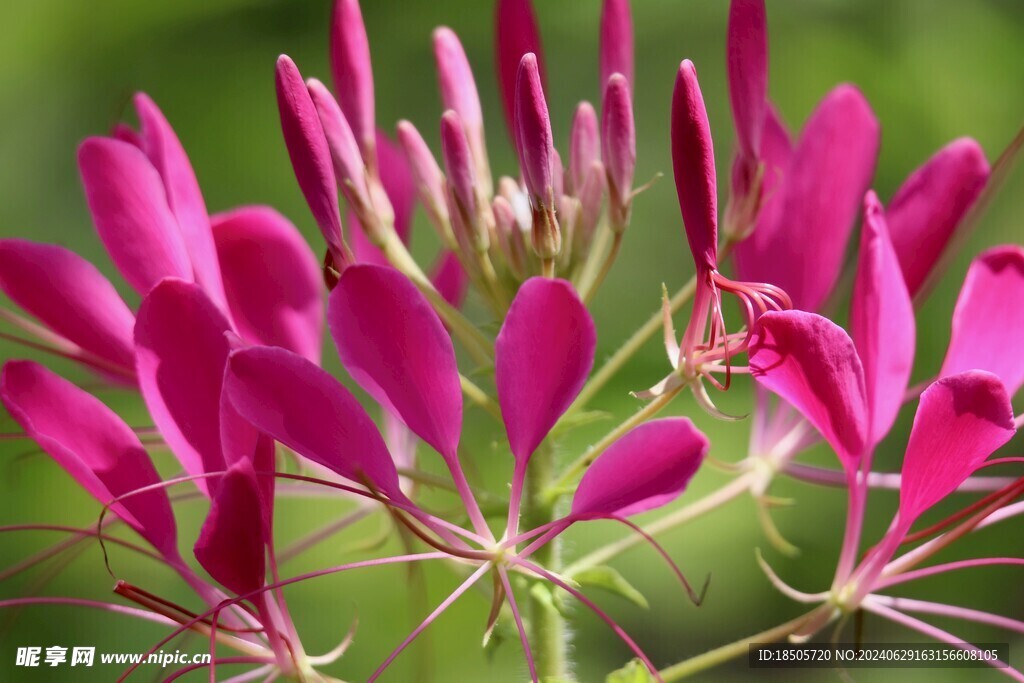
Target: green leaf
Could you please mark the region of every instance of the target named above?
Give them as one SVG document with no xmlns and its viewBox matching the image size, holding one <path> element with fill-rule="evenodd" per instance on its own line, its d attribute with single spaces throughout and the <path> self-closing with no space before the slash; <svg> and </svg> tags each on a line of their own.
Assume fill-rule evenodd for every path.
<svg viewBox="0 0 1024 683">
<path fill-rule="evenodd" d="M 564 600 L 561 596 L 554 594 L 548 586 L 539 582 L 533 585 L 530 590 L 531 596 L 546 608 L 553 611 L 564 617 L 570 617 L 569 609 Z"/>
<path fill-rule="evenodd" d="M 655 679 L 639 659 L 633 659 L 622 668 L 609 674 L 606 678 L 606 683 L 654 683 Z"/>
<path fill-rule="evenodd" d="M 634 587 L 616 570 L 607 566 L 600 566 L 585 569 L 570 577 L 582 586 L 592 586 L 606 590 L 624 598 L 644 609 L 648 608 L 649 604 L 645 596 Z"/>
</svg>

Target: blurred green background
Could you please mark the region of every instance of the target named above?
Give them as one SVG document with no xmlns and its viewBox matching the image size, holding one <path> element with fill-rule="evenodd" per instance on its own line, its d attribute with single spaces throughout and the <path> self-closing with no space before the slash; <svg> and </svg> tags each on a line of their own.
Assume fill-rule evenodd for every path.
<svg viewBox="0 0 1024 683">
<path fill-rule="evenodd" d="M 287 51 L 306 75 L 327 78 L 328 0 L 180 0 L 169 2 L 37 0 L 6 3 L 0 45 L 0 234 L 61 243 L 93 259 L 136 302 L 115 274 L 90 224 L 75 165 L 75 147 L 87 135 L 104 133 L 124 115 L 131 92 L 145 89 L 163 108 L 191 156 L 211 212 L 246 203 L 268 203 L 290 216 L 320 252 L 319 236 L 297 188 L 280 134 L 273 88 L 274 58 Z M 791 128 L 798 129 L 819 98 L 840 80 L 859 84 L 882 122 L 883 142 L 875 186 L 884 200 L 925 157 L 956 136 L 973 135 L 994 160 L 1024 119 L 1024 3 L 1013 0 L 958 2 L 923 0 L 777 0 L 768 3 L 771 38 L 771 95 Z M 767 545 L 747 498 L 664 537 L 673 555 L 694 579 L 712 574 L 711 595 L 699 610 L 688 603 L 654 553 L 639 548 L 614 563 L 651 600 L 646 612 L 613 595 L 596 596 L 661 666 L 789 619 L 799 609 L 776 594 L 755 565 L 753 549 L 760 546 L 777 571 L 796 587 L 814 592 L 828 588 L 841 535 L 845 502 L 841 493 L 781 480 L 772 491 L 797 503 L 774 513 L 782 532 L 803 551 L 792 560 Z M 514 170 L 493 76 L 491 3 L 479 0 L 363 1 L 376 77 L 378 123 L 388 128 L 401 117 L 413 120 L 436 149 L 439 108 L 429 43 L 431 28 L 444 23 L 458 31 L 474 66 L 486 113 L 493 168 L 502 173 Z M 668 172 L 668 110 L 675 68 L 683 57 L 699 67 L 724 179 L 732 143 L 724 68 L 726 0 L 635 0 L 639 181 Z M 287 594 L 308 651 L 318 653 L 334 647 L 358 612 L 359 632 L 350 652 L 327 672 L 349 680 L 363 680 L 411 628 L 406 576 L 402 568 L 381 568 L 301 584 Z M 670 179 L 664 179 L 638 199 L 622 256 L 594 304 L 602 355 L 608 353 L 657 307 L 661 282 L 679 287 L 692 272 Z M 116 667 L 48 670 L 14 669 L 15 648 L 26 645 L 95 645 L 101 651 L 143 651 L 160 637 L 163 629 L 111 615 L 61 606 L 0 612 L 0 681 L 112 680 Z M 597 29 L 600 0 L 537 0 L 549 68 L 549 97 L 557 143 L 565 150 L 573 108 L 579 99 L 597 100 Z M 98 507 L 47 459 L 22 441 L 0 441 L 0 523 L 93 523 Z M 1019 240 L 1024 214 L 1024 173 L 1015 173 L 920 315 L 915 380 L 929 377 L 939 366 L 948 338 L 950 312 L 970 257 L 986 246 Z M 430 642 L 440 681 L 524 681 L 519 645 L 505 642 L 489 663 L 479 647 L 487 602 L 470 594 L 436 624 Z M 1024 583 L 1015 569 L 990 568 L 919 582 L 900 593 L 1024 616 Z M 580 611 L 574 621 L 574 649 L 581 681 L 598 681 L 629 658 L 626 649 L 590 614 Z M 666 370 L 660 345 L 652 342 L 595 404 L 622 419 L 638 406 L 626 392 L 654 383 Z M 92 543 L 43 592 L 107 600 L 112 583 L 97 547 Z M 488 480 L 500 483 L 511 463 L 496 425 L 480 412 L 468 411 L 468 442 Z M 283 568 L 286 574 L 367 557 L 354 546 L 380 524 L 370 520 Z M 280 504 L 279 538 L 293 538 L 343 513 L 347 502 L 290 501 Z M 712 422 L 685 396 L 670 410 L 693 416 L 712 438 L 716 458 L 735 461 L 745 453 L 749 425 Z M 110 558 L 117 574 L 155 592 L 187 602 L 190 598 L 167 573 L 115 549 Z M 942 556 L 1021 555 L 1024 538 L 1013 524 L 978 534 Z M 702 680 L 838 680 L 836 672 L 751 672 L 742 662 L 703 674 Z M 997 680 L 995 671 L 860 671 L 854 680 Z M 0 534 L 0 559 L 8 567 L 58 538 L 40 533 Z M 593 524 L 570 533 L 566 553 L 570 558 L 622 533 L 611 525 Z M 908 408 L 877 457 L 879 469 L 897 470 L 912 412 Z M 139 400 L 108 388 L 98 392 L 135 426 L 149 423 Z M 872 497 L 867 542 L 879 536 L 896 506 L 893 493 Z M 934 619 L 966 639 L 1006 642 L 1011 636 L 982 627 Z M 201 503 L 187 503 L 180 510 L 182 544 L 191 544 L 205 509 Z M 573 457 L 614 423 L 582 428 L 563 444 L 564 458 Z M 426 572 L 433 604 L 455 586 L 451 572 L 435 566 Z M 917 639 L 868 616 L 864 636 L 869 641 Z M 0 600 L 33 591 L 44 572 L 0 582 Z M 409 652 L 382 679 L 390 681 L 426 680 Z M 724 475 L 707 468 L 684 498 L 691 500 L 724 482 Z M 752 401 L 745 381 L 722 400 L 724 409 L 745 413 Z M 416 251 L 431 252 L 435 239 L 420 215 Z M 74 366 L 50 363 L 85 385 L 92 380 Z M 204 642 L 193 638 L 178 645 L 184 651 L 203 651 Z M 1017 638 L 1012 662 L 1024 665 L 1024 642 Z M 2 357 L 24 356 L 23 349 L 0 344 Z M 174 470 L 170 455 L 155 454 L 164 472 Z M 829 454 L 816 450 L 810 460 L 832 465 Z M 161 677 L 152 667 L 137 674 L 139 681 Z M 339 368 L 330 346 L 324 354 L 329 368 Z M 16 428 L 7 416 L 0 416 L 0 432 Z"/>
</svg>

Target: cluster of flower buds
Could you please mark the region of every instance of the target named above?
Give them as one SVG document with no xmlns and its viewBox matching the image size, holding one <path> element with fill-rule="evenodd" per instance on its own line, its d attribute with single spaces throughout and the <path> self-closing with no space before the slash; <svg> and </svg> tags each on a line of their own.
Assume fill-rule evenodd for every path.
<svg viewBox="0 0 1024 683">
<path fill-rule="evenodd" d="M 436 28 L 432 43 L 441 93 L 440 162 L 411 121 L 398 122 L 395 142 L 377 128 L 368 38 L 358 0 L 335 0 L 329 46 L 335 90 L 302 75 L 287 55 L 277 59 L 276 87 L 282 130 L 296 179 L 327 245 L 322 266 L 291 224 L 268 207 L 246 207 L 210 216 L 182 144 L 155 104 L 143 94 L 134 99 L 141 126 L 83 142 L 78 157 L 86 198 L 100 239 L 126 282 L 142 297 L 133 311 L 96 267 L 61 246 L 0 239 L 0 290 L 29 316 L 0 308 L 0 318 L 32 339 L 0 331 L 2 337 L 81 364 L 110 385 L 138 390 L 154 426 L 133 429 L 97 398 L 33 361 L 6 361 L 0 376 L 0 401 L 25 433 L 3 436 L 32 439 L 104 507 L 96 530 L 38 525 L 2 528 L 71 532 L 75 537 L 1 573 L 8 578 L 95 536 L 166 565 L 194 591 L 198 610 L 121 579 L 114 591 L 144 609 L 72 597 L 0 600 L 0 607 L 59 602 L 105 609 L 174 628 L 153 650 L 190 631 L 239 654 L 210 662 L 253 665 L 240 679 L 335 681 L 316 670 L 343 655 L 353 634 L 326 656 L 307 656 L 280 587 L 361 567 L 445 561 L 462 581 L 375 669 L 370 682 L 461 596 L 488 576 L 492 584 L 484 644 L 502 618 L 515 624 L 533 682 L 570 676 L 559 596 L 567 592 L 610 626 L 656 681 L 663 678 L 641 647 L 581 590 L 587 582 L 630 595 L 636 591 L 603 563 L 631 544 L 646 541 L 664 557 L 694 604 L 703 599 L 652 535 L 749 491 L 765 509 L 773 476 L 782 473 L 849 491 L 847 527 L 830 591 L 810 595 L 789 587 L 762 561 L 772 583 L 813 611 L 762 636 L 807 638 L 856 610 L 866 610 L 944 642 L 964 642 L 904 612 L 933 613 L 1024 631 L 1022 621 L 951 605 L 892 597 L 880 591 L 919 578 L 983 565 L 1024 565 L 1022 557 L 986 557 L 916 568 L 966 533 L 1024 513 L 1024 478 L 976 476 L 986 466 L 1019 464 L 1020 458 L 991 458 L 1024 423 L 1010 402 L 1024 384 L 1024 248 L 1005 244 L 973 261 L 954 310 L 949 348 L 935 379 L 908 389 L 915 352 L 915 311 L 943 270 L 943 261 L 998 183 L 976 141 L 957 139 L 915 170 L 885 206 L 870 188 L 879 149 L 879 122 L 856 87 L 840 84 L 823 99 L 794 143 L 769 100 L 765 0 L 731 0 L 726 67 L 737 138 L 721 242 L 714 143 L 696 68 L 688 59 L 678 67 L 671 105 L 671 152 L 680 212 L 695 268 L 695 277 L 592 376 L 598 336 L 587 304 L 613 263 L 630 220 L 636 162 L 633 39 L 628 0 L 604 0 L 600 26 L 601 115 L 586 101 L 574 111 L 566 165 L 554 146 L 539 28 L 530 0 L 497 0 L 497 67 L 505 118 L 519 158 L 519 173 L 495 177 L 487 150 L 482 107 L 468 58 L 453 30 Z M 727 389 L 734 371 L 752 374 L 757 388 L 750 452 L 726 488 L 644 529 L 626 518 L 675 502 L 708 456 L 710 442 L 686 417 L 651 419 L 686 387 L 704 409 L 721 418 L 704 385 Z M 654 399 L 555 474 L 554 439 L 591 416 L 580 412 L 587 402 L 661 326 L 672 372 L 639 397 Z M 406 554 L 354 561 L 282 579 L 278 564 L 373 511 L 383 509 L 409 544 Z M 508 490 L 484 492 L 467 477 L 472 449 L 462 444 L 466 399 L 493 417 L 510 454 Z M 281 551 L 273 540 L 274 501 L 327 490 L 356 510 Z M 623 523 L 637 533 L 563 567 L 556 543 L 567 529 L 597 519 Z M 204 574 L 181 556 L 170 487 L 186 482 L 210 505 L 192 552 Z M 906 403 L 919 399 L 900 474 L 872 472 L 873 455 Z M 899 509 L 879 543 L 861 554 L 868 493 L 875 486 L 899 489 Z M 407 249 L 416 204 L 421 203 L 442 244 L 438 262 L 424 273 Z M 325 318 L 342 367 L 370 400 L 363 402 L 319 364 Z M 939 502 L 966 489 L 988 494 L 930 528 L 912 529 Z M 495 315 L 493 337 L 458 310 L 471 282 Z M 800 465 L 793 459 L 821 439 L 837 453 L 839 470 Z M 434 509 L 412 484 L 418 478 L 446 489 L 457 502 L 454 515 Z M 145 449 L 166 446 L 184 474 L 161 480 Z M 451 480 L 417 469 L 420 444 L 437 452 Z M 862 224 L 855 267 L 844 276 L 844 257 L 858 214 Z M 481 386 L 460 369 L 455 338 L 485 376 Z M 726 323 L 724 293 L 736 297 L 744 324 L 734 332 Z M 850 282 L 849 334 L 828 318 L 845 296 Z M 671 316 L 692 297 L 692 314 L 680 340 Z M 744 649 L 731 645 L 688 665 L 691 672 Z M 115 524 L 129 527 L 153 549 L 106 534 Z M 761 515 L 770 539 L 790 550 L 767 514 Z M 528 588 L 531 614 L 525 620 L 516 597 Z M 294 457 L 299 472 L 280 471 L 284 455 Z M 734 253 L 735 281 L 719 269 Z M 997 166 L 1024 146 L 1022 134 Z M 363 403 L 380 410 L 379 428 Z M 330 291 L 325 315 L 321 276 Z"/>
<path fill-rule="evenodd" d="M 497 61 L 503 104 L 520 163 L 519 173 L 494 179 L 486 145 L 483 113 L 469 60 L 455 32 L 443 27 L 434 31 L 433 46 L 443 111 L 440 124 L 441 165 L 416 127 L 409 120 L 397 123 L 396 138 L 405 159 L 385 159 L 384 149 L 393 146 L 386 135 L 376 130 L 372 71 L 365 27 L 357 0 L 337 1 L 332 24 L 331 59 L 337 99 L 317 80 L 304 81 L 291 59 L 281 56 L 277 69 L 278 100 L 285 139 L 299 185 L 327 243 L 326 274 L 331 285 L 350 264 L 367 260 L 356 245 L 367 240 L 401 271 L 415 270 L 401 246 L 407 226 L 400 226 L 394 187 L 389 187 L 387 174 L 408 173 L 444 248 L 458 260 L 465 273 L 495 309 L 504 311 L 517 287 L 533 273 L 593 279 L 601 249 L 592 255 L 606 193 L 609 199 L 607 230 L 618 240 L 629 223 L 636 158 L 635 130 L 632 107 L 632 28 L 627 0 L 605 1 L 601 19 L 600 74 L 603 99 L 600 123 L 592 105 L 582 101 L 573 118 L 567 168 L 555 147 L 546 95 L 540 33 L 531 3 L 520 0 L 501 0 L 497 7 Z M 339 188 L 358 231 L 346 236 L 338 200 Z"/>
</svg>

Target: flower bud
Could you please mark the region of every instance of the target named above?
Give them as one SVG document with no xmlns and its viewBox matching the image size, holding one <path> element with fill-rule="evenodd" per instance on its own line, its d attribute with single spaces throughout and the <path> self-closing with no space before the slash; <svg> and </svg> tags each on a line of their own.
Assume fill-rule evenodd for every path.
<svg viewBox="0 0 1024 683">
<path fill-rule="evenodd" d="M 522 230 L 516 218 L 515 211 L 510 202 L 504 196 L 496 196 L 492 204 L 499 243 L 509 267 L 517 277 L 523 277 L 525 273 L 527 258 L 526 248 Z"/>
<path fill-rule="evenodd" d="M 485 142 L 483 117 L 478 93 L 471 68 L 460 41 L 454 32 L 445 26 L 435 30 L 433 37 L 435 58 L 442 102 L 444 107 L 455 111 L 462 120 L 473 156 L 478 176 L 485 196 L 490 196 L 492 189 L 491 177 Z"/>
<path fill-rule="evenodd" d="M 453 243 L 444 188 L 444 176 L 434 156 L 418 131 L 411 122 L 403 120 L 398 123 L 397 130 L 398 140 L 406 156 L 416 183 L 420 198 L 432 223 L 440 231 L 442 239 L 450 247 Z"/>
<path fill-rule="evenodd" d="M 306 83 L 311 98 L 315 106 L 330 150 L 337 181 L 346 199 L 358 215 L 362 215 L 369 206 L 366 181 L 366 169 L 355 137 L 338 103 L 324 85 L 316 79 L 308 79 Z"/>
<path fill-rule="evenodd" d="M 713 146 L 707 114 L 697 78 L 696 70 L 691 60 L 684 60 L 680 65 L 673 94 L 671 132 L 671 147 L 676 188 L 687 238 L 698 269 L 715 270 L 717 262 L 717 197 Z"/>
<path fill-rule="evenodd" d="M 578 106 L 573 121 L 570 140 L 569 175 L 569 183 L 572 194 L 578 196 L 592 163 L 599 158 L 599 148 L 600 144 L 597 118 L 593 107 L 589 102 L 583 101 Z"/>
<path fill-rule="evenodd" d="M 368 40 L 358 0 L 336 0 L 334 5 L 330 38 L 330 56 L 331 68 L 340 107 L 354 134 L 365 162 L 372 175 L 377 172 L 376 155 L 375 107 L 373 77 Z"/>
<path fill-rule="evenodd" d="M 530 52 L 521 59 L 516 90 L 516 144 L 523 176 L 531 201 L 533 212 L 533 246 L 540 259 L 552 259 L 560 252 L 561 238 L 556 214 L 553 160 L 554 155 L 552 135 L 547 104 L 544 97 L 536 56 Z"/>
<path fill-rule="evenodd" d="M 606 171 L 603 163 L 596 159 L 592 164 L 581 189 L 577 196 L 580 203 L 580 215 L 579 226 L 575 237 L 579 249 L 581 253 L 588 249 L 600 220 L 603 196 L 606 185 Z"/>
<path fill-rule="evenodd" d="M 634 78 L 633 34 L 629 0 L 605 0 L 603 4 L 600 31 L 600 88 L 605 88 L 610 77 L 616 73 L 622 74 L 631 88 Z"/>
<path fill-rule="evenodd" d="M 482 205 L 478 198 L 475 171 L 471 152 L 465 130 L 461 119 L 456 112 L 449 110 L 442 116 L 441 128 L 442 151 L 447 176 L 450 198 L 449 211 L 457 240 L 462 241 L 459 230 L 464 230 L 470 236 L 469 241 L 475 250 L 483 252 L 489 248 L 489 237 L 485 223 L 480 218 Z"/>
<path fill-rule="evenodd" d="M 604 97 L 602 130 L 603 158 L 607 173 L 610 202 L 610 217 L 613 230 L 622 231 L 628 224 L 632 198 L 632 186 L 636 163 L 636 140 L 631 98 L 629 85 L 625 77 L 620 74 L 613 74 L 608 81 Z"/>
<path fill-rule="evenodd" d="M 289 57 L 282 55 L 277 62 L 275 77 L 278 103 L 283 133 L 293 168 L 301 190 L 326 241 L 333 266 L 339 271 L 351 262 L 351 254 L 344 242 L 336 182 L 330 150 L 315 106 L 296 66 Z"/>
<path fill-rule="evenodd" d="M 516 138 L 515 103 L 519 67 L 523 56 L 529 53 L 536 55 L 542 82 L 545 82 L 540 34 L 534 10 L 530 0 L 498 0 L 496 6 L 495 46 L 497 67 L 503 105 L 510 132 Z"/>
</svg>

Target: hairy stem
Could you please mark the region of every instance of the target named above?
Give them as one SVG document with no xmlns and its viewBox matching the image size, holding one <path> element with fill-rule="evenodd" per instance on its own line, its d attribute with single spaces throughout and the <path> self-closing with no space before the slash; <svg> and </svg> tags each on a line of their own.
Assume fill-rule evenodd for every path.
<svg viewBox="0 0 1024 683">
<path fill-rule="evenodd" d="M 796 632 L 806 624 L 824 612 L 834 609 L 829 605 L 821 605 L 808 613 L 772 628 L 714 649 L 671 666 L 660 672 L 662 679 L 667 683 L 678 681 L 747 654 L 751 644 L 776 642 Z"/>
<path fill-rule="evenodd" d="M 576 460 L 570 464 L 546 494 L 551 499 L 557 498 L 565 489 L 569 485 L 593 463 L 600 454 L 630 430 L 654 416 L 659 412 L 679 393 L 687 386 L 685 384 L 668 391 L 650 402 L 608 433 Z"/>
<path fill-rule="evenodd" d="M 538 675 L 542 681 L 562 681 L 571 680 L 567 648 L 568 634 L 566 621 L 559 612 L 550 605 L 531 594 L 530 601 L 530 641 L 533 645 Z M 549 444 L 543 444 L 533 456 L 527 473 L 523 519 L 525 528 L 535 528 L 551 522 L 555 515 L 555 505 L 544 496 L 554 475 L 554 454 Z M 561 569 L 560 562 L 561 540 L 556 537 L 534 554 L 534 561 L 549 571 L 558 573 Z"/>
</svg>

